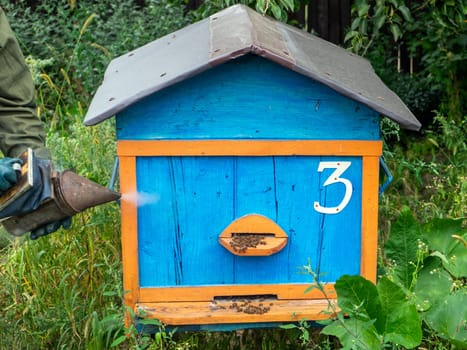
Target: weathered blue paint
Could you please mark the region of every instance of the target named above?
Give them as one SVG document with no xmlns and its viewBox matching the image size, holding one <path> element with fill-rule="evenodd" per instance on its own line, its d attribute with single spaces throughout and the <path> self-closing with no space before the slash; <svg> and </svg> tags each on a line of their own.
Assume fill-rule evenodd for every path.
<svg viewBox="0 0 467 350">
<path fill-rule="evenodd" d="M 362 166 L 360 157 L 319 157 L 293 156 L 263 157 L 137 157 L 137 181 L 138 191 L 150 193 L 154 200 L 138 205 L 139 274 L 141 287 L 218 285 L 229 284 L 308 283 L 312 277 L 302 273 L 302 267 L 310 261 L 312 269 L 322 274 L 321 281 L 332 282 L 344 274 L 360 274 L 361 228 L 361 190 Z M 275 255 L 263 257 L 245 257 L 233 255 L 218 243 L 218 236 L 233 220 L 248 214 L 261 214 L 276 222 L 290 237 L 286 247 Z M 345 189 L 342 184 L 322 185 L 334 169 L 327 169 L 320 173 L 316 170 L 320 161 L 345 161 L 352 161 L 352 166 L 341 176 L 353 182 L 353 192 L 350 202 L 344 210 L 337 215 L 321 214 L 313 210 L 313 202 L 317 201 L 326 206 L 335 206 L 341 201 Z"/>
<path fill-rule="evenodd" d="M 130 106 L 117 116 L 117 138 L 121 140 L 185 139 L 262 139 L 375 140 L 379 139 L 379 117 L 377 113 L 360 103 L 354 101 L 315 81 L 272 62 L 254 55 L 247 55 L 221 65 L 156 93 Z"/>
<path fill-rule="evenodd" d="M 289 322 L 272 322 L 250 323 L 222 324 L 194 325 L 179 326 L 175 327 L 173 326 L 164 326 L 164 330 L 167 332 L 179 331 L 188 332 L 201 332 L 205 331 L 214 332 L 226 332 L 241 329 L 257 329 L 278 328 L 285 325 L 290 325 L 294 324 L 298 327 L 301 323 L 291 321 Z M 160 332 L 161 328 L 156 325 L 143 324 L 140 319 L 135 319 L 137 330 L 145 334 L 152 334 Z M 317 322 L 309 320 L 307 321 L 309 328 L 322 328 L 323 326 Z"/>
<path fill-rule="evenodd" d="M 299 326 L 299 322 L 289 321 L 291 322 L 277 322 L 247 323 L 225 324 L 192 325 L 176 326 L 178 327 L 170 326 L 164 326 L 164 331 L 169 332 L 177 331 L 180 332 L 201 332 L 205 331 L 214 332 L 227 332 L 242 329 L 257 329 L 278 328 L 284 325 L 289 325 L 294 324 Z M 145 334 L 154 334 L 161 331 L 161 327 L 156 325 L 150 325 L 142 323 L 140 318 L 135 320 L 137 330 Z M 317 322 L 307 321 L 309 327 L 324 327 Z"/>
</svg>

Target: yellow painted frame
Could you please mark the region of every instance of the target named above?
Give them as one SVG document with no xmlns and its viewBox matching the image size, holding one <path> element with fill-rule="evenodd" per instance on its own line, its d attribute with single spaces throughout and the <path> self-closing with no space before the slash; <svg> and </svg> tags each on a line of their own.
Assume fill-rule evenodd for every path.
<svg viewBox="0 0 467 350">
<path fill-rule="evenodd" d="M 325 286 L 326 296 L 316 289 L 306 294 L 307 284 L 244 285 L 140 288 L 138 276 L 138 225 L 136 204 L 122 196 L 121 202 L 123 280 L 125 295 L 125 304 L 136 312 L 143 312 L 146 318 L 155 317 L 166 323 L 176 325 L 293 321 L 292 315 L 297 316 L 294 310 L 300 310 L 300 318 L 317 320 L 329 317 L 322 313 L 328 306 L 326 298 L 335 298 L 335 292 L 332 283 Z M 382 141 L 327 140 L 323 141 L 309 140 L 157 140 L 143 141 L 121 140 L 117 144 L 117 153 L 120 159 L 120 189 L 123 194 L 136 192 L 136 157 L 147 156 L 280 156 L 294 155 L 317 156 L 362 156 L 362 218 L 360 274 L 370 281 L 376 282 L 378 209 L 379 159 L 382 153 Z M 240 315 L 227 311 L 219 313 L 217 317 L 212 316 L 212 297 L 221 295 L 277 295 L 278 301 L 274 303 L 279 310 L 261 315 Z"/>
</svg>

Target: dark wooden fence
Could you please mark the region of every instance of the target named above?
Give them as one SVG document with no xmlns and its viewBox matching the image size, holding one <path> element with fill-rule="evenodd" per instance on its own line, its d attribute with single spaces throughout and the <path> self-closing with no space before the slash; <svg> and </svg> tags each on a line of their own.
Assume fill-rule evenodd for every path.
<svg viewBox="0 0 467 350">
<path fill-rule="evenodd" d="M 344 41 L 345 35 L 351 24 L 351 8 L 354 0 L 309 0 L 303 2 L 301 9 L 297 12 L 288 16 L 290 20 L 303 29 L 319 36 L 322 38 L 338 45 L 344 46 Z M 412 73 L 419 70 L 418 60 L 410 57 L 406 47 L 403 44 L 399 46 L 395 45 L 393 54 L 396 59 L 397 70 Z M 187 10 L 195 10 L 202 4 L 203 0 L 189 0 L 187 3 Z"/>
<path fill-rule="evenodd" d="M 350 13 L 352 2 L 351 0 L 311 0 L 307 4 L 303 5 L 299 12 L 292 17 L 294 19 L 298 22 L 303 29 L 316 34 L 325 39 L 336 44 L 343 44 L 346 31 L 350 25 L 351 18 Z"/>
<path fill-rule="evenodd" d="M 310 0 L 307 2 L 303 2 L 302 8 L 296 13 L 290 15 L 289 18 L 294 21 L 302 28 L 336 44 L 343 44 L 346 29 L 350 26 L 351 19 L 350 14 L 352 0 Z M 202 4 L 203 0 L 189 0 L 186 6 L 188 10 L 193 10 L 197 8 Z"/>
</svg>

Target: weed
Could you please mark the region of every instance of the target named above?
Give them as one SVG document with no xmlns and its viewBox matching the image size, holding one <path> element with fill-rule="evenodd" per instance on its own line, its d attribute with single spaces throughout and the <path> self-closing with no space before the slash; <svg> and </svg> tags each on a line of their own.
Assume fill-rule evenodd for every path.
<svg viewBox="0 0 467 350">
<path fill-rule="evenodd" d="M 337 280 L 335 285 L 340 310 L 335 319 L 325 323 L 324 334 L 337 336 L 345 349 L 381 349 L 391 346 L 407 348 L 413 348 L 422 344 L 422 334 L 426 336 L 426 343 L 430 343 L 434 337 L 441 340 L 438 342 L 461 348 L 467 347 L 467 295 L 465 285 L 467 266 L 467 231 L 463 224 L 464 219 L 436 219 L 420 225 L 406 208 L 392 227 L 391 234 L 384 248 L 387 267 L 385 275 L 380 278 L 376 285 L 360 276 L 342 276 Z M 318 287 L 320 282 L 314 278 Z"/>
<path fill-rule="evenodd" d="M 320 334 L 305 320 L 287 329 L 270 329 L 223 332 L 172 333 L 155 320 L 151 321 L 158 331 L 152 336 L 142 334 L 135 328 L 125 329 L 123 321 L 119 209 L 117 204 L 107 204 L 74 216 L 71 230 L 57 232 L 37 241 L 0 235 L 0 276 L 2 283 L 0 294 L 0 349 L 109 349 L 156 349 L 160 348 L 185 349 L 297 349 L 310 348 L 333 349 L 338 346 L 334 338 Z M 463 341 L 457 322 L 465 304 L 465 276 L 459 273 L 458 262 L 465 237 L 454 232 L 443 236 L 443 243 L 436 239 L 443 231 L 443 226 L 455 227 L 459 222 L 443 221 L 435 223 L 434 218 L 462 217 L 467 211 L 467 149 L 465 136 L 467 125 L 465 119 L 438 114 L 434 125 L 422 136 L 406 134 L 390 123 L 382 126 L 385 139 L 385 157 L 395 181 L 381 197 L 380 215 L 381 219 L 380 272 L 386 276 L 382 286 L 370 286 L 359 279 L 345 278 L 337 286 L 338 292 L 355 283 L 360 283 L 362 293 L 371 290 L 372 300 L 344 298 L 344 303 L 357 321 L 349 321 L 341 315 L 335 328 L 328 328 L 328 332 L 338 336 L 346 324 L 358 330 L 363 340 L 371 329 L 379 344 L 401 343 L 388 328 L 380 326 L 381 316 L 372 313 L 378 298 L 387 315 L 405 312 L 414 320 L 412 303 L 415 307 L 423 330 L 422 346 L 431 349 L 441 349 Z M 81 123 L 90 98 L 101 81 L 105 67 L 111 59 L 188 24 L 193 19 L 184 15 L 180 1 L 147 0 L 143 9 L 137 9 L 132 1 L 39 1 L 36 9 L 30 9 L 25 0 L 3 3 L 33 70 L 38 94 L 39 115 L 48 125 L 48 145 L 54 156 L 54 164 L 60 168 L 71 168 L 81 175 L 101 184 L 108 184 L 115 152 L 115 129 L 112 119 L 91 128 L 85 128 Z M 434 97 L 423 93 L 427 88 L 426 81 L 416 85 L 414 78 L 405 77 L 394 84 L 408 85 L 407 96 L 421 111 L 431 107 Z M 451 82 L 435 55 L 446 55 L 448 51 L 439 51 L 427 56 L 426 62 L 438 81 L 436 91 Z M 407 299 L 396 305 L 387 305 L 387 290 L 399 294 L 402 290 Z M 430 239 L 410 238 L 417 230 L 419 220 L 435 225 L 424 227 Z M 401 208 L 409 206 L 415 217 L 401 216 Z M 442 30 L 429 40 L 428 44 L 437 46 Z M 451 90 L 443 92 L 451 103 L 457 93 Z M 397 241 L 403 227 L 407 245 Z M 450 63 L 452 73 L 458 72 L 457 61 Z M 397 253 L 400 246 L 408 247 L 403 254 Z M 377 52 L 380 61 L 386 63 L 382 54 Z M 406 221 L 393 221 L 397 217 Z M 378 329 L 372 320 L 377 320 Z"/>
</svg>

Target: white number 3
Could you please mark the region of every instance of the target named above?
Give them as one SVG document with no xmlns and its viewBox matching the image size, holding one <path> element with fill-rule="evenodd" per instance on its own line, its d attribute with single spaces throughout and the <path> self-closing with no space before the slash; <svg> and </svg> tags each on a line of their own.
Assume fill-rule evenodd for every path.
<svg viewBox="0 0 467 350">
<path fill-rule="evenodd" d="M 353 189 L 352 183 L 347 179 L 339 177 L 351 166 L 351 162 L 347 161 L 341 161 L 337 162 L 319 162 L 318 172 L 321 172 L 325 169 L 332 168 L 336 169 L 326 180 L 322 186 L 327 186 L 336 183 L 343 183 L 345 186 L 345 193 L 343 198 L 339 205 L 335 207 L 324 207 L 320 205 L 316 200 L 314 203 L 314 208 L 317 212 L 327 214 L 336 214 L 342 211 L 346 207 L 350 200 L 352 195 Z"/>
</svg>

